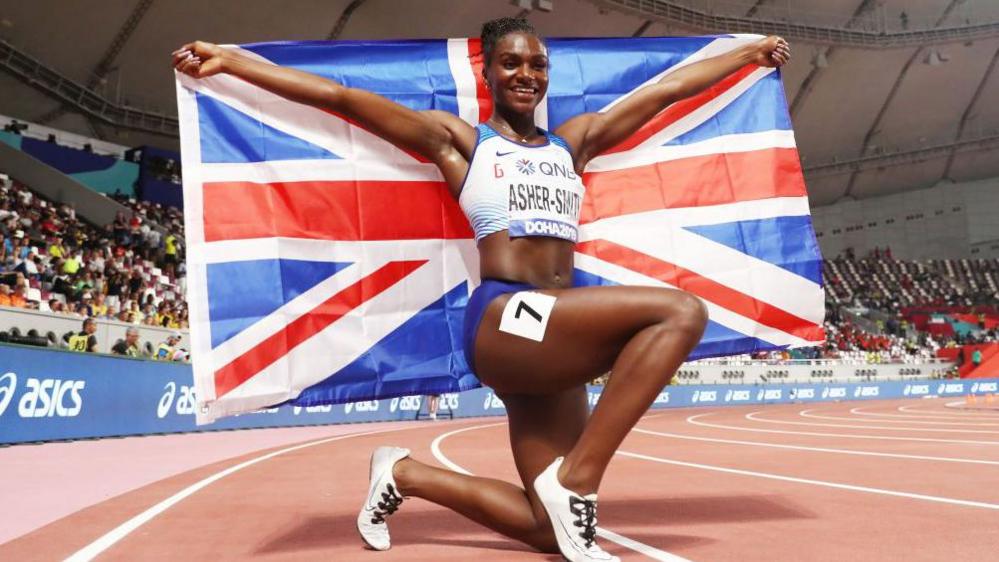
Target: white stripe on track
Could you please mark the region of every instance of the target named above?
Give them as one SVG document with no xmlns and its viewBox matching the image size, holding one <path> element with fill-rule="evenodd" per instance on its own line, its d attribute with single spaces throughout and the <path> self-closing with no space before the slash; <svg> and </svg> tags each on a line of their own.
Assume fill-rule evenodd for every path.
<svg viewBox="0 0 999 562">
<path fill-rule="evenodd" d="M 925 410 L 919 409 L 912 409 L 912 406 L 900 406 L 897 410 L 912 413 L 917 413 L 925 415 L 944 416 L 953 418 L 976 419 L 999 419 L 999 415 L 993 415 L 985 413 L 975 412 L 964 412 L 956 411 L 958 408 L 948 408 L 952 411 Z"/>
<path fill-rule="evenodd" d="M 957 499 L 862 486 L 817 480 L 800 478 L 768 473 L 729 468 L 674 460 L 623 451 L 617 451 L 619 455 L 660 463 L 725 473 L 825 487 L 837 489 L 885 495 L 969 507 L 974 507 L 993 510 L 999 510 L 999 504 Z"/>
<path fill-rule="evenodd" d="M 862 408 L 857 407 L 850 410 L 850 413 L 859 416 L 871 416 L 881 418 L 895 418 L 892 420 L 863 420 L 866 421 L 872 421 L 898 423 L 914 423 L 933 424 L 952 425 L 975 426 L 999 426 L 999 423 L 983 422 L 966 422 L 946 421 L 944 420 L 963 419 L 954 417 L 932 419 L 934 416 L 897 414 L 880 412 L 870 412 L 866 411 Z M 915 420 L 927 420 L 925 421 L 913 421 Z M 856 418 L 859 420 L 864 418 Z"/>
<path fill-rule="evenodd" d="M 814 413 L 816 409 L 807 409 L 799 412 L 799 416 L 815 419 L 825 419 L 829 420 L 851 422 L 851 421 L 873 423 L 913 424 L 934 425 L 984 426 L 994 426 L 999 424 L 934 421 L 897 420 L 869 419 L 854 416 L 849 418 L 821 415 Z M 936 429 L 930 428 L 912 428 L 918 430 L 937 431 Z M 951 431 L 966 431 L 959 429 L 955 429 Z"/>
<path fill-rule="evenodd" d="M 756 414 L 762 413 L 762 411 L 756 411 L 745 415 L 745 418 L 752 421 L 786 425 L 798 425 L 822 427 L 836 427 L 862 429 L 871 429 L 889 431 L 912 431 L 935 432 L 964 433 L 978 433 L 999 434 L 999 431 L 973 430 L 944 429 L 926 428 L 911 428 L 857 425 L 807 422 L 778 420 L 773 420 L 756 417 Z"/>
<path fill-rule="evenodd" d="M 690 416 L 685 420 L 689 423 L 705 427 L 753 432 L 792 435 L 799 435 L 877 440 L 906 441 L 962 444 L 985 445 L 999 445 L 999 441 L 961 440 L 930 438 L 885 436 L 830 433 L 819 432 L 797 431 L 741 427 L 700 421 L 696 418 L 704 417 L 714 413 L 707 413 Z"/>
<path fill-rule="evenodd" d="M 364 436 L 427 427 L 423 425 L 413 425 L 415 426 L 378 430 L 337 436 L 304 443 L 269 453 L 249 460 L 221 471 L 185 488 L 128 520 L 67 558 L 64 562 L 81 562 L 90 561 L 123 539 L 138 528 L 183 500 L 213 483 L 240 470 L 283 454 L 335 441 Z"/>
<path fill-rule="evenodd" d="M 623 536 L 598 526 L 598 535 L 608 540 L 658 561 L 665 562 L 692 562 L 687 559 L 678 556 Z M 444 433 L 435 438 L 431 445 L 431 452 L 437 460 L 453 471 L 468 475 L 473 475 L 471 472 L 450 460 L 441 450 L 440 445 L 443 440 L 453 435 L 468 431 L 504 425 L 506 422 L 487 424 L 463 428 Z"/>
<path fill-rule="evenodd" d="M 829 453 L 850 455 L 884 457 L 893 458 L 975 464 L 994 465 L 999 465 L 999 461 L 918 455 L 887 453 L 804 446 L 748 441 L 701 437 L 663 432 L 634 428 L 633 431 L 640 433 L 677 439 L 761 447 Z"/>
</svg>

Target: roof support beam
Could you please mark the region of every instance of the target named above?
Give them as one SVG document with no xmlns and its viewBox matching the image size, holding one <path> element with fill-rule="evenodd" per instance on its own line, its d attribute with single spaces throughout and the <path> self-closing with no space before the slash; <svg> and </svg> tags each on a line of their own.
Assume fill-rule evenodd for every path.
<svg viewBox="0 0 999 562">
<path fill-rule="evenodd" d="M 955 136 L 955 141 L 960 140 L 964 135 L 967 126 L 973 114 L 973 111 L 996 67 L 999 60 L 999 49 L 997 49 L 979 83 L 974 94 L 968 104 L 962 115 L 958 130 Z M 947 162 L 943 175 L 944 178 L 951 178 L 951 171 L 956 155 L 957 151 L 953 150 L 949 156 Z"/>
<path fill-rule="evenodd" d="M 98 63 L 94 67 L 85 86 L 88 89 L 94 89 L 113 69 L 113 63 L 153 3 L 153 0 L 139 0 L 127 19 L 121 26 Z M 65 103 L 36 120 L 36 122 L 43 125 L 56 119 L 66 113 L 70 107 Z M 91 122 L 91 128 L 100 139 L 104 138 L 95 123 Z"/>
<path fill-rule="evenodd" d="M 797 92 L 789 110 L 793 118 L 797 116 L 804 102 L 812 92 L 816 83 L 826 69 L 813 65 L 812 69 L 803 81 Z M 862 0 L 852 15 L 851 18 L 844 26 L 848 28 L 859 23 L 862 17 L 874 7 L 875 0 Z M 827 47 L 824 53 L 827 61 L 835 51 L 837 47 Z"/>
<path fill-rule="evenodd" d="M 82 113 L 114 127 L 137 130 L 175 138 L 179 135 L 178 118 L 163 114 L 119 105 L 105 98 L 96 92 L 65 76 L 0 39 L 0 69 L 7 72 L 31 86 Z"/>
<path fill-rule="evenodd" d="M 336 23 L 327 38 L 327 40 L 336 40 L 339 38 L 354 12 L 358 8 L 367 0 L 352 0 L 343 10 Z"/>
<path fill-rule="evenodd" d="M 914 51 L 902 68 L 873 122 L 865 135 L 861 148 L 861 156 L 867 153 L 874 137 L 879 132 L 883 119 L 896 96 L 904 79 L 913 63 L 917 61 L 925 51 L 925 47 L 920 47 Z M 965 0 L 951 0 L 946 8 L 937 21 L 938 26 L 942 24 L 956 7 Z M 851 176 L 846 189 L 841 197 L 851 196 L 860 172 L 854 172 Z"/>
<path fill-rule="evenodd" d="M 999 148 L 999 130 L 991 130 L 975 136 L 929 146 L 885 151 L 874 155 L 862 156 L 847 160 L 838 160 L 804 167 L 805 178 L 812 179 L 849 173 L 854 174 L 867 170 L 920 163 L 950 154 L 972 152 Z"/>
<path fill-rule="evenodd" d="M 680 25 L 690 29 L 713 32 L 738 33 L 753 33 L 765 35 L 780 35 L 790 39 L 798 39 L 817 44 L 873 49 L 892 49 L 938 45 L 957 42 L 990 38 L 999 36 L 999 21 L 940 28 L 939 25 L 924 29 L 900 29 L 889 28 L 886 18 L 876 11 L 868 16 L 859 29 L 845 29 L 841 24 L 825 21 L 818 23 L 795 23 L 812 14 L 790 12 L 781 18 L 768 18 L 721 15 L 693 7 L 694 4 L 677 0 L 589 0 L 602 8 L 611 9 L 643 18 Z"/>
</svg>

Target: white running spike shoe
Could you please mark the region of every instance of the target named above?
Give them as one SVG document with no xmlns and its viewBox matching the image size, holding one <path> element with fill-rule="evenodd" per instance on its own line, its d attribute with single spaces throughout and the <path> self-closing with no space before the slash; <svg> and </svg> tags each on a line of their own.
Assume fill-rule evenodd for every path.
<svg viewBox="0 0 999 562">
<path fill-rule="evenodd" d="M 370 462 L 370 475 L 368 495 L 357 519 L 357 527 L 364 542 L 372 549 L 381 551 L 388 550 L 391 545 L 389 533 L 385 518 L 395 512 L 403 501 L 393 477 L 393 468 L 396 463 L 410 454 L 410 449 L 384 446 L 376 449 L 372 454 Z"/>
<path fill-rule="evenodd" d="M 564 458 L 559 457 L 534 480 L 534 487 L 552 523 L 560 551 L 565 558 L 572 562 L 619 562 L 619 558 L 604 551 L 595 542 L 597 521 L 596 514 L 597 494 L 581 496 L 563 487 L 556 476 Z"/>
</svg>

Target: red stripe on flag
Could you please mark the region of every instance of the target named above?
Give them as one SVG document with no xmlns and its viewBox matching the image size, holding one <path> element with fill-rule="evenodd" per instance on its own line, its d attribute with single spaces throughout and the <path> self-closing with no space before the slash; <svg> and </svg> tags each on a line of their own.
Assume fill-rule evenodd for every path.
<svg viewBox="0 0 999 562">
<path fill-rule="evenodd" d="M 478 119 L 479 123 L 485 122 L 491 116 L 493 108 L 493 102 L 491 94 L 486 84 L 483 73 L 484 65 L 484 55 L 482 50 L 481 39 L 475 38 L 470 38 L 467 42 L 468 46 L 469 60 L 476 85 L 476 95 L 479 107 L 479 115 Z"/>
<path fill-rule="evenodd" d="M 451 196 L 443 182 L 418 181 L 408 182 L 366 181 L 305 181 L 280 183 L 224 182 L 205 183 L 203 187 L 205 240 L 209 242 L 227 240 L 273 237 L 283 237 L 353 241 L 420 239 L 460 239 L 472 237 L 472 231 L 460 208 Z"/>
<path fill-rule="evenodd" d="M 585 223 L 612 216 L 663 209 L 714 205 L 778 197 L 792 197 L 803 196 L 807 194 L 797 151 L 793 148 L 774 148 L 747 152 L 724 153 L 685 158 L 619 170 L 585 173 L 583 178 L 587 191 L 581 212 L 581 222 Z"/>
<path fill-rule="evenodd" d="M 395 284 L 426 262 L 425 260 L 391 262 L 334 295 L 239 357 L 214 373 L 216 396 L 220 398 L 272 364 L 298 346 L 359 306 Z"/>
<path fill-rule="evenodd" d="M 808 341 L 824 341 L 824 332 L 821 326 L 687 269 L 621 245 L 604 240 L 578 243 L 576 251 L 644 274 L 691 293 L 705 300 L 770 327 L 775 328 Z"/>
<path fill-rule="evenodd" d="M 696 96 L 673 103 L 646 123 L 629 137 L 617 145 L 601 154 L 608 154 L 627 151 L 637 146 L 655 134 L 698 109 L 721 95 L 759 68 L 756 64 L 746 66 Z"/>
</svg>

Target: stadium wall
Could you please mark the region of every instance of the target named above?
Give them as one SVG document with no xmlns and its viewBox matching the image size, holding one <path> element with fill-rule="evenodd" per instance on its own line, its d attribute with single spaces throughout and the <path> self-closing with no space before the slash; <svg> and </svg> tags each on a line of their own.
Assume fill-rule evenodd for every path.
<svg viewBox="0 0 999 562">
<path fill-rule="evenodd" d="M 876 248 L 890 247 L 896 259 L 999 258 L 999 177 L 979 181 L 959 183 L 944 182 L 928 189 L 912 191 L 886 196 L 846 201 L 812 209 L 812 216 L 817 238 L 824 256 L 831 258 L 851 247 L 859 257 Z"/>
<path fill-rule="evenodd" d="M 285 406 L 228 418 L 207 426 L 195 426 L 195 400 L 190 365 L 174 364 L 3 346 L 0 353 L 0 444 L 201 431 L 399 420 L 412 419 L 425 407 L 423 397 L 415 396 L 304 408 Z M 956 380 L 864 383 L 689 385 L 665 387 L 657 398 L 653 408 L 884 399 L 905 397 L 982 395 L 999 392 L 999 379 L 969 381 Z M 451 410 L 456 417 L 504 415 L 503 402 L 489 389 L 481 388 L 459 394 L 443 394 L 440 407 L 442 411 Z M 594 405 L 600 398 L 602 387 L 589 387 L 589 402 Z"/>
<path fill-rule="evenodd" d="M 23 334 L 34 328 L 43 337 L 51 330 L 60 339 L 64 333 L 71 331 L 76 333 L 81 331 L 83 318 L 28 309 L 0 306 L 0 330 L 8 331 L 15 327 Z M 155 326 L 138 325 L 103 319 L 96 319 L 97 327 L 98 353 L 110 353 L 112 347 L 118 339 L 124 339 L 126 331 L 130 326 L 139 329 L 140 346 L 150 341 L 154 348 L 170 334 L 179 331 Z M 179 347 L 190 349 L 189 340 L 186 330 L 179 332 L 183 335 Z M 0 357 L 2 357 L 3 348 L 0 348 Z"/>
</svg>

